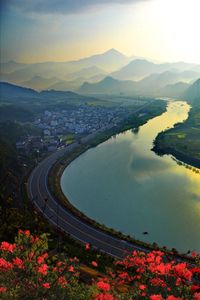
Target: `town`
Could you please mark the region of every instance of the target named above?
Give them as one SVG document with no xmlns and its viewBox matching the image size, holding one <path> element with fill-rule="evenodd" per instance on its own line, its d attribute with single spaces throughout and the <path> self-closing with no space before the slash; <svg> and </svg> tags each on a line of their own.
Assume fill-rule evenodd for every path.
<svg viewBox="0 0 200 300">
<path fill-rule="evenodd" d="M 97 133 L 105 131 L 117 126 L 130 117 L 138 108 L 143 107 L 146 103 L 145 101 L 137 102 L 130 106 L 96 106 L 85 104 L 77 106 L 73 104 L 64 110 L 45 110 L 35 118 L 33 125 L 40 130 L 40 134 L 36 136 L 32 136 L 22 137 L 16 144 L 16 148 L 19 150 L 24 150 L 29 153 L 32 152 L 43 153 L 56 151 L 58 148 L 67 146 L 75 141 L 80 141 L 81 138 L 91 137 L 96 135 Z M 143 116 L 142 112 L 139 116 Z"/>
</svg>

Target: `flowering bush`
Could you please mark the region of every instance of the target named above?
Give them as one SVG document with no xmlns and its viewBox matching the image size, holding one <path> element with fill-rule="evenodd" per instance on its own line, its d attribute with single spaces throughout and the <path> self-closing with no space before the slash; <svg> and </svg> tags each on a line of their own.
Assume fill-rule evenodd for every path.
<svg viewBox="0 0 200 300">
<path fill-rule="evenodd" d="M 191 267 L 185 263 L 167 259 L 165 255 L 159 251 L 154 251 L 147 254 L 135 251 L 123 260 L 115 262 L 112 269 L 108 269 L 106 274 L 94 279 L 91 285 L 81 283 L 80 276 L 80 265 L 77 258 L 66 258 L 67 255 L 48 252 L 48 242 L 46 233 L 39 237 L 31 235 L 29 231 L 19 231 L 14 243 L 2 242 L 0 246 L 0 298 L 5 299 L 64 299 L 85 300 L 90 299 L 95 300 L 142 299 L 159 300 L 163 299 L 172 300 L 188 299 L 200 300 L 200 269 L 199 258 L 197 255 L 195 264 Z M 96 261 L 89 262 L 87 263 L 97 270 L 98 266 Z M 90 251 L 91 246 L 86 243 L 86 251 Z"/>
<path fill-rule="evenodd" d="M 10 244 L 6 242 L 1 242 L 0 251 L 0 298 L 9 299 L 66 299 L 68 294 L 73 293 L 73 288 L 78 287 L 79 267 L 78 260 L 75 256 L 73 259 L 64 257 L 59 257 L 47 252 L 48 248 L 47 234 L 40 235 L 40 237 L 31 235 L 29 231 L 22 231 L 20 230 L 14 244 Z"/>
</svg>

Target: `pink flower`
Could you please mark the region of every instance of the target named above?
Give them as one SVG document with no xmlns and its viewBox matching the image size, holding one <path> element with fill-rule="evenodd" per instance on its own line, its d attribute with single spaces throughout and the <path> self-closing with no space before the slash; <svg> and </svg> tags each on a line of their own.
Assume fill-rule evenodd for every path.
<svg viewBox="0 0 200 300">
<path fill-rule="evenodd" d="M 145 290 L 146 288 L 146 286 L 142 284 L 138 287 L 142 290 Z"/>
<path fill-rule="evenodd" d="M 91 249 L 90 248 L 90 244 L 88 243 L 86 243 L 85 248 L 87 250 Z"/>
<path fill-rule="evenodd" d="M 97 267 L 98 267 L 98 265 L 96 261 L 92 261 L 91 265 L 92 263 L 92 266 Z"/>
</svg>

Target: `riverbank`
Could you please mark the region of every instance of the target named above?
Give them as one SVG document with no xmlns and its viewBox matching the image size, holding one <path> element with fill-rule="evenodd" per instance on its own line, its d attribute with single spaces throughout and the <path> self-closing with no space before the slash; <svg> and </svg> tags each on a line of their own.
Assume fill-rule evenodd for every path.
<svg viewBox="0 0 200 300">
<path fill-rule="evenodd" d="M 105 231 L 111 235 L 114 235 L 120 238 L 148 249 L 154 249 L 159 247 L 156 243 L 150 244 L 145 243 L 128 236 L 123 235 L 121 232 L 117 232 L 116 230 L 110 229 L 104 226 L 89 218 L 82 213 L 73 206 L 68 199 L 64 196 L 60 186 L 60 179 L 64 170 L 71 162 L 73 160 L 76 158 L 88 149 L 97 145 L 104 140 L 99 139 L 101 140 L 97 141 L 98 137 L 96 137 L 96 140 L 94 144 L 94 140 L 89 143 L 85 145 L 79 145 L 73 153 L 68 154 L 68 156 L 64 158 L 63 158 L 53 167 L 55 168 L 51 170 L 50 183 L 51 189 L 56 197 L 66 208 L 72 212 L 77 216 L 89 224 L 100 229 Z M 166 250 L 165 246 L 162 250 L 166 251 Z M 173 251 L 176 252 L 175 248 Z"/>
<path fill-rule="evenodd" d="M 154 142 L 154 146 L 152 150 L 157 154 L 161 156 L 166 154 L 174 156 L 176 159 L 184 164 L 192 166 L 196 168 L 200 169 L 200 151 L 199 153 L 200 145 L 200 107 L 196 107 L 191 109 L 188 119 L 183 123 L 177 124 L 175 127 L 164 132 L 159 133 Z"/>
<path fill-rule="evenodd" d="M 50 171 L 49 178 L 49 186 L 51 191 L 60 202 L 64 206 L 79 218 L 83 220 L 87 223 L 117 237 L 136 244 L 140 246 L 144 246 L 145 248 L 154 249 L 159 247 L 155 242 L 151 245 L 135 239 L 121 233 L 115 230 L 97 222 L 88 217 L 72 205 L 69 199 L 64 195 L 60 185 L 60 180 L 63 173 L 67 166 L 74 160 L 89 149 L 95 147 L 109 139 L 113 136 L 126 131 L 130 129 L 137 131 L 139 127 L 143 125 L 153 118 L 160 115 L 166 111 L 167 102 L 157 100 L 151 104 L 148 108 L 149 114 L 146 114 L 141 117 L 134 115 L 123 123 L 110 129 L 105 132 L 101 132 L 94 136 L 90 139 L 84 138 L 83 142 L 80 142 L 73 151 L 69 153 L 58 161 Z"/>
</svg>

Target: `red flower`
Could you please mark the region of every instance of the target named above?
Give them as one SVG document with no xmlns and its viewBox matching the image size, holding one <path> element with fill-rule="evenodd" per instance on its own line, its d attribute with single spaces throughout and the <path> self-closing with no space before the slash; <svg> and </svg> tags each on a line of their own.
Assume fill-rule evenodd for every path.
<svg viewBox="0 0 200 300">
<path fill-rule="evenodd" d="M 37 260 L 38 264 L 42 264 L 44 261 L 48 256 L 48 254 L 46 253 L 42 254 L 44 255 L 38 256 Z"/>
<path fill-rule="evenodd" d="M 4 241 L 4 242 L 1 243 L 0 249 L 6 251 L 13 253 L 14 249 L 15 251 L 16 245 L 17 244 L 9 244 L 9 243 Z"/>
<path fill-rule="evenodd" d="M 91 264 L 95 267 L 99 267 L 98 266 L 97 262 L 93 261 L 92 262 Z"/>
<path fill-rule="evenodd" d="M 25 234 L 23 235 L 30 236 L 30 231 L 29 230 L 25 230 L 24 233 Z"/>
<path fill-rule="evenodd" d="M 0 293 L 2 293 L 6 292 L 7 288 L 5 287 L 0 287 Z"/>
<path fill-rule="evenodd" d="M 74 267 L 71 265 L 69 268 L 69 272 L 72 272 L 73 274 L 74 270 Z"/>
<path fill-rule="evenodd" d="M 47 264 L 44 264 L 38 268 L 38 272 L 44 275 L 47 275 L 48 269 L 49 268 Z"/>
<path fill-rule="evenodd" d="M 96 300 L 114 300 L 114 299 L 113 295 L 109 294 L 105 294 L 101 293 L 102 294 L 97 295 L 95 299 Z"/>
<path fill-rule="evenodd" d="M 66 287 L 67 283 L 67 280 L 62 276 L 61 275 L 58 279 L 59 284 L 63 287 Z"/>
<path fill-rule="evenodd" d="M 42 286 L 46 289 L 50 289 L 50 285 L 47 281 L 45 284 L 44 282 Z"/>
<path fill-rule="evenodd" d="M 100 281 L 97 283 L 97 287 L 102 290 L 105 291 L 105 292 L 110 290 L 110 284 L 103 282 L 105 281 Z"/>
<path fill-rule="evenodd" d="M 198 257 L 198 254 L 197 253 L 193 251 L 191 254 L 191 257 L 194 258 Z"/>
<path fill-rule="evenodd" d="M 200 293 L 195 293 L 194 296 L 194 300 L 200 300 Z"/>
<path fill-rule="evenodd" d="M 165 281 L 159 278 L 154 278 L 150 280 L 150 283 L 155 286 L 159 286 L 166 287 L 166 283 L 164 282 Z"/>
<path fill-rule="evenodd" d="M 125 279 L 129 280 L 129 274 L 127 272 L 123 272 L 118 275 L 118 276 L 120 279 L 127 280 Z"/>
<path fill-rule="evenodd" d="M 162 300 L 163 299 L 161 295 L 151 295 L 150 298 L 150 300 Z"/>
<path fill-rule="evenodd" d="M 88 243 L 86 243 L 85 248 L 87 250 L 91 249 L 90 248 L 90 244 Z"/>
<path fill-rule="evenodd" d="M 178 278 L 176 280 L 176 286 L 179 286 L 181 284 L 181 280 L 182 279 Z"/>
<path fill-rule="evenodd" d="M 192 285 L 190 289 L 191 293 L 196 293 L 194 292 L 200 291 L 200 286 L 198 285 Z"/>
<path fill-rule="evenodd" d="M 26 236 L 30 236 L 30 231 L 28 230 L 22 231 L 24 230 L 20 230 L 18 231 L 20 235 L 21 234 L 22 234 Z"/>
<path fill-rule="evenodd" d="M 193 273 L 197 273 L 200 274 L 200 268 L 193 268 L 189 270 Z"/>
<path fill-rule="evenodd" d="M 142 284 L 138 287 L 142 290 L 145 290 L 146 288 L 146 286 Z"/>
<path fill-rule="evenodd" d="M 13 268 L 13 264 L 7 261 L 3 258 L 0 258 L 0 269 L 5 270 L 11 270 Z"/>
<path fill-rule="evenodd" d="M 178 297 L 173 297 L 175 296 L 171 295 L 167 297 L 166 300 L 182 300 L 182 298 Z"/>
<path fill-rule="evenodd" d="M 180 277 L 190 281 L 192 277 L 192 273 L 191 271 L 187 269 L 186 264 L 187 263 L 182 263 L 175 265 L 174 268 L 175 273 Z"/>
<path fill-rule="evenodd" d="M 18 266 L 19 269 L 24 269 L 24 263 L 20 258 L 16 257 L 17 258 L 13 259 L 13 264 L 17 266 Z"/>
</svg>

